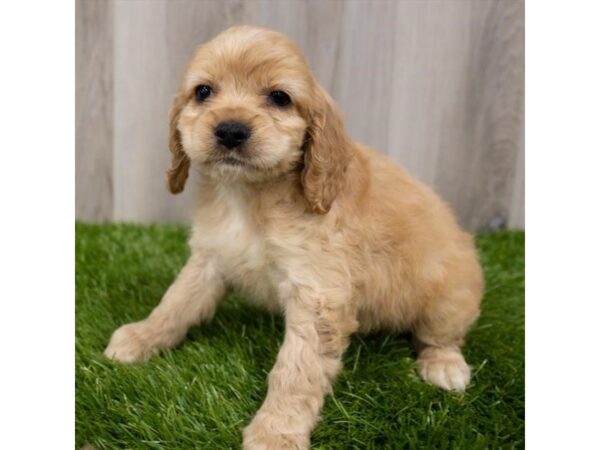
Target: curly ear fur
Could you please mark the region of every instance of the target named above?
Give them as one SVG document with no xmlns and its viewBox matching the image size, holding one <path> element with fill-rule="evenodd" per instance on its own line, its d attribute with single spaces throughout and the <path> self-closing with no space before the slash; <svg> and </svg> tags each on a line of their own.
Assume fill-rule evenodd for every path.
<svg viewBox="0 0 600 450">
<path fill-rule="evenodd" d="M 330 209 L 334 200 L 342 188 L 345 181 L 345 174 L 351 158 L 351 142 L 344 132 L 341 115 L 333 101 L 321 87 L 317 85 L 317 96 L 316 107 L 310 112 L 311 120 L 307 132 L 306 148 L 304 162 L 304 168 L 301 179 L 306 200 L 312 211 L 318 214 L 326 214 Z"/>
<path fill-rule="evenodd" d="M 170 128 L 169 135 L 169 147 L 172 155 L 171 166 L 167 171 L 167 176 L 168 188 L 171 193 L 176 194 L 182 192 L 189 174 L 190 160 L 186 153 L 183 151 L 180 133 L 177 126 L 181 110 L 186 101 L 181 95 L 177 95 L 171 108 L 169 115 Z"/>
</svg>

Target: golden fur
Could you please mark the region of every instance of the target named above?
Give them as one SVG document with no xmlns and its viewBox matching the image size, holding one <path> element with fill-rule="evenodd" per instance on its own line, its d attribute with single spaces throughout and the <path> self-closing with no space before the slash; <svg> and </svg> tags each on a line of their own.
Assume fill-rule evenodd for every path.
<svg viewBox="0 0 600 450">
<path fill-rule="evenodd" d="M 175 193 L 182 191 L 190 169 L 200 172 L 200 186 L 190 245 L 192 256 L 149 318 L 117 329 L 104 353 L 115 360 L 126 362 L 145 360 L 162 348 L 174 346 L 184 338 L 189 327 L 211 317 L 229 287 L 240 289 L 258 302 L 285 315 L 286 336 L 270 376 L 266 400 L 243 434 L 244 449 L 308 449 L 311 433 L 332 380 L 341 368 L 341 358 L 354 331 L 383 328 L 413 332 L 419 348 L 419 373 L 427 381 L 447 389 L 465 390 L 471 373 L 459 350 L 466 332 L 477 317 L 484 282 L 471 237 L 461 231 L 449 209 L 430 189 L 418 182 L 387 157 L 349 139 L 336 106 L 311 74 L 302 55 L 282 34 L 255 27 L 232 27 L 198 49 L 187 69 L 170 114 L 172 167 L 168 172 L 169 189 Z M 213 134 L 217 123 L 234 120 L 248 124 L 253 134 L 241 150 L 220 149 Z M 282 108 L 268 102 L 267 95 L 274 90 L 284 91 L 292 98 L 292 104 Z M 213 94 L 201 104 L 195 99 L 194 90 L 199 84 L 213 87 Z"/>
</svg>

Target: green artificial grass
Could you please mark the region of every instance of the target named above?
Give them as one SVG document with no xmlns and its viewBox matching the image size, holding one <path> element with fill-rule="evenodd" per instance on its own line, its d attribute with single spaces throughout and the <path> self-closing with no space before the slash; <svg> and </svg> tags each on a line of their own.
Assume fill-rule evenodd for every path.
<svg viewBox="0 0 600 450">
<path fill-rule="evenodd" d="M 267 388 L 267 374 L 273 364 L 283 336 L 283 320 L 262 311 L 235 293 L 221 305 L 213 321 L 190 332 L 188 339 L 178 348 L 164 353 L 145 364 L 122 366 L 101 356 L 112 332 L 120 325 L 147 317 L 188 257 L 186 228 L 178 226 L 76 225 L 76 448 L 88 443 L 99 449 L 239 449 L 242 431 L 260 405 Z M 312 449 L 454 449 L 524 448 L 524 233 L 502 232 L 478 236 L 477 242 L 486 277 L 486 291 L 480 319 L 469 334 L 464 350 L 467 361 L 474 367 L 472 383 L 463 396 L 426 385 L 416 374 L 415 355 L 407 336 L 384 333 L 354 336 L 344 359 L 344 368 L 334 385 L 334 394 L 326 399 L 321 421 L 312 435 Z"/>
</svg>

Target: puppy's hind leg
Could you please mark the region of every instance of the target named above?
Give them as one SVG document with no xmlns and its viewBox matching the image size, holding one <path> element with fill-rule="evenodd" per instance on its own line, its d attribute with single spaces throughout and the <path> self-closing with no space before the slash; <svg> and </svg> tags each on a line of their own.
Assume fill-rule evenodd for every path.
<svg viewBox="0 0 600 450">
<path fill-rule="evenodd" d="M 211 263 L 202 256 L 197 254 L 192 254 L 174 282 L 168 289 L 160 303 L 145 320 L 125 325 L 119 328 L 114 332 L 104 353 L 109 358 L 125 363 L 145 361 L 162 349 L 175 346 L 184 338 L 189 328 L 212 316 L 215 311 L 217 302 L 224 294 L 225 289 L 223 280 L 215 271 Z"/>
<path fill-rule="evenodd" d="M 436 301 L 427 308 L 414 330 L 419 355 L 417 360 L 419 373 L 425 381 L 448 390 L 464 391 L 469 383 L 471 372 L 460 350 L 465 335 L 469 327 L 476 319 L 478 315 L 479 294 L 466 289 L 456 292 L 452 295 Z"/>
</svg>

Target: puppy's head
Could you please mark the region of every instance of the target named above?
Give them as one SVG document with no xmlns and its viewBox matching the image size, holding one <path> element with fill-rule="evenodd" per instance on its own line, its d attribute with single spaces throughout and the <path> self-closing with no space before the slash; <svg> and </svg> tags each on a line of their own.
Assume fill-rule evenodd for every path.
<svg viewBox="0 0 600 450">
<path fill-rule="evenodd" d="M 343 131 L 341 118 L 333 102 L 312 76 L 303 57 L 294 45 L 282 34 L 261 28 L 243 26 L 230 28 L 197 50 L 189 64 L 170 113 L 170 149 L 172 153 L 172 165 L 167 174 L 170 192 L 177 193 L 183 190 L 190 166 L 198 167 L 204 176 L 225 181 L 240 180 L 251 183 L 270 179 L 292 171 L 301 171 L 301 179 L 307 203 L 313 211 L 322 214 L 327 212 L 341 187 L 350 156 L 350 142 Z"/>
</svg>

